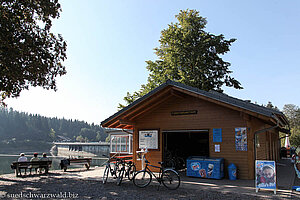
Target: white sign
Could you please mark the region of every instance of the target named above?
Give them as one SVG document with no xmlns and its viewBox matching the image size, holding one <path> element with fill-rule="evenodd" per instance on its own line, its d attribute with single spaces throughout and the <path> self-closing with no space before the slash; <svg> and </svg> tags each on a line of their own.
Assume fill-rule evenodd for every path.
<svg viewBox="0 0 300 200">
<path fill-rule="evenodd" d="M 220 152 L 220 145 L 218 144 L 216 145 L 215 146 L 215 152 Z"/>
<path fill-rule="evenodd" d="M 150 149 L 158 149 L 158 130 L 147 130 L 143 131 L 139 131 L 139 148 L 141 149 L 145 148 Z"/>
</svg>

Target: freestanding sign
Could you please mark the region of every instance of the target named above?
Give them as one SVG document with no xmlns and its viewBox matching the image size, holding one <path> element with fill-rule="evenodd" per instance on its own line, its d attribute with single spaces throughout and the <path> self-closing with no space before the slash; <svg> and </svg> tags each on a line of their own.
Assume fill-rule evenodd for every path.
<svg viewBox="0 0 300 200">
<path fill-rule="evenodd" d="M 274 194 L 276 194 L 276 168 L 275 161 L 257 160 L 256 161 L 256 176 L 255 183 L 256 187 L 256 191 L 257 193 L 259 189 L 272 189 L 274 190 Z"/>
<path fill-rule="evenodd" d="M 144 131 L 139 131 L 139 149 L 158 149 L 158 130 L 142 130 Z"/>
</svg>

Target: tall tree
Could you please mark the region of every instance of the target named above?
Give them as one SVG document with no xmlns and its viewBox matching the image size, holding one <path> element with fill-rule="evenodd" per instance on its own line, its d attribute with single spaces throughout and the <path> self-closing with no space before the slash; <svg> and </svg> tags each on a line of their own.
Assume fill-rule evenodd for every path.
<svg viewBox="0 0 300 200">
<path fill-rule="evenodd" d="M 59 18 L 61 9 L 60 5 L 57 0 L 0 0 L 0 96 L 0 104 L 7 97 L 17 97 L 22 90 L 26 89 L 30 86 L 40 86 L 46 89 L 52 89 L 56 90 L 56 83 L 55 79 L 58 75 L 62 75 L 66 74 L 66 70 L 62 63 L 66 58 L 66 43 L 60 34 L 56 35 L 50 32 L 53 19 Z"/>
<path fill-rule="evenodd" d="M 293 104 L 285 104 L 283 108 L 283 112 L 288 119 L 290 124 L 291 131 L 291 135 L 290 140 L 292 146 L 299 147 L 300 149 L 300 108 L 297 106 Z"/>
<path fill-rule="evenodd" d="M 165 82 L 169 79 L 175 81 L 207 91 L 212 90 L 223 92 L 221 88 L 224 85 L 238 89 L 242 89 L 241 85 L 237 80 L 230 76 L 231 71 L 229 69 L 230 63 L 223 60 L 221 56 L 229 51 L 229 48 L 236 39 L 225 40 L 224 35 L 214 35 L 204 30 L 207 23 L 206 19 L 200 16 L 198 11 L 194 10 L 181 10 L 179 14 L 175 16 L 178 22 L 169 24 L 167 29 L 162 30 L 160 40 L 160 46 L 154 49 L 158 59 L 154 61 L 146 61 L 147 65 L 146 69 L 150 72 L 147 84 L 141 86 L 140 90 L 132 94 L 128 93 L 124 99 L 128 105 L 138 98 L 144 95 L 159 85 Z M 123 107 L 120 103 L 120 108 Z"/>
</svg>

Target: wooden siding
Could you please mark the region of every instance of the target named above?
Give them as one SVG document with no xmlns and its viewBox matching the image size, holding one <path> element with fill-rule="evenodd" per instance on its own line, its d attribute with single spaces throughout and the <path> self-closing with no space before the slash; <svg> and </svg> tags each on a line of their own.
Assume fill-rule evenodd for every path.
<svg viewBox="0 0 300 200">
<path fill-rule="evenodd" d="M 256 149 L 256 159 L 259 160 L 272 160 L 277 161 L 280 157 L 279 155 L 280 151 L 279 136 L 279 132 L 277 129 L 274 129 L 258 134 L 258 142 L 257 140 L 258 145 Z M 270 127 L 269 125 L 263 125 L 258 130 Z"/>
<path fill-rule="evenodd" d="M 219 105 L 205 101 L 195 97 L 185 96 L 184 98 L 180 97 L 173 97 L 162 103 L 155 108 L 144 114 L 135 120 L 135 126 L 133 139 L 134 141 L 133 151 L 134 155 L 134 160 L 136 163 L 139 170 L 140 168 L 140 161 L 137 162 L 135 153 L 138 149 L 138 130 L 145 129 L 151 130 L 156 129 L 160 129 L 159 138 L 160 136 L 159 150 L 150 150 L 146 158 L 153 164 L 157 164 L 157 162 L 162 161 L 163 149 L 163 142 L 162 131 L 167 130 L 182 130 L 209 129 L 209 153 L 210 157 L 221 157 L 225 159 L 225 174 L 227 174 L 227 168 L 228 164 L 233 163 L 238 167 L 238 178 L 245 179 L 253 179 L 254 175 L 253 171 L 254 167 L 253 152 L 253 130 L 248 126 L 253 124 L 249 116 L 238 111 L 223 107 Z M 247 127 L 247 125 L 250 129 L 247 134 L 248 144 L 248 151 L 236 151 L 235 146 L 235 128 L 242 127 Z M 222 128 L 222 143 L 213 143 L 213 137 L 212 132 L 213 128 Z M 198 115 L 191 115 L 171 116 L 171 111 L 182 111 L 185 110 L 198 110 Z M 214 144 L 220 144 L 221 153 L 216 153 L 214 150 Z"/>
</svg>

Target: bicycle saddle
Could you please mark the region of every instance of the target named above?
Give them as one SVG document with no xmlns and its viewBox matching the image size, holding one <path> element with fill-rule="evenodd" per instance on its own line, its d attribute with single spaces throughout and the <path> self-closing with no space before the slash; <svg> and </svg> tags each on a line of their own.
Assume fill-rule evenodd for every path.
<svg viewBox="0 0 300 200">
<path fill-rule="evenodd" d="M 158 162 L 158 164 L 163 165 L 165 163 L 163 162 Z"/>
<path fill-rule="evenodd" d="M 151 163 L 149 161 L 145 159 L 145 163 L 148 163 L 146 164 Z"/>
</svg>

